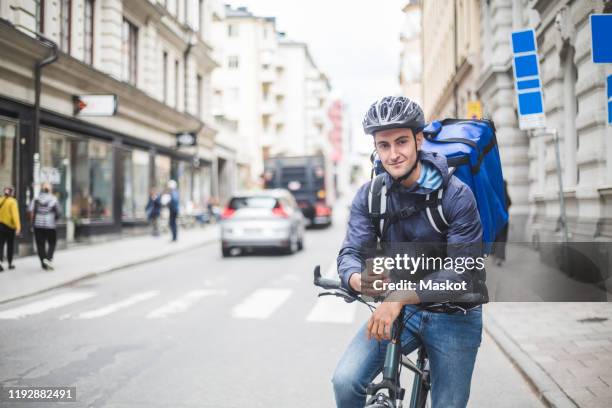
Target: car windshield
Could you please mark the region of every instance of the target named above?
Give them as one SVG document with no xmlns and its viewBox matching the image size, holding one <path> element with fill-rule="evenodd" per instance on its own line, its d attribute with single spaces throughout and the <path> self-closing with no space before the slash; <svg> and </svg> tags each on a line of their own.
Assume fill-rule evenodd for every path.
<svg viewBox="0 0 612 408">
<path fill-rule="evenodd" d="M 246 208 L 272 209 L 276 206 L 277 201 L 274 197 L 254 196 L 252 197 L 236 197 L 232 199 L 230 203 L 229 208 L 237 210 L 239 209 Z"/>
</svg>

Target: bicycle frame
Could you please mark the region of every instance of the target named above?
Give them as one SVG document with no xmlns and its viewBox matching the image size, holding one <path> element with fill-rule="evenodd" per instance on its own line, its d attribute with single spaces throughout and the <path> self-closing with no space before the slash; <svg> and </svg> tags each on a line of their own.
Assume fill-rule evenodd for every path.
<svg viewBox="0 0 612 408">
<path fill-rule="evenodd" d="M 415 375 L 413 382 L 411 398 L 409 408 L 424 408 L 427 396 L 426 390 L 430 389 L 429 378 L 429 365 L 427 355 L 423 346 L 419 347 L 416 365 L 401 353 L 401 336 L 404 329 L 405 308 L 403 308 L 393 324 L 391 335 L 391 339 L 387 348 L 382 372 L 384 378 L 377 384 L 369 384 L 366 389 L 367 403 L 366 407 L 383 407 L 398 408 L 402 407 L 405 391 L 400 385 L 400 367 L 403 366 L 412 371 Z M 322 288 L 337 291 L 320 293 L 319 296 L 330 295 L 341 297 L 347 302 L 358 301 L 372 307 L 359 296 L 342 289 L 339 282 L 333 279 L 321 277 L 319 265 L 314 269 L 314 284 Z M 382 390 L 387 390 L 388 396 L 378 393 Z M 413 311 L 408 319 L 417 312 Z"/>
</svg>

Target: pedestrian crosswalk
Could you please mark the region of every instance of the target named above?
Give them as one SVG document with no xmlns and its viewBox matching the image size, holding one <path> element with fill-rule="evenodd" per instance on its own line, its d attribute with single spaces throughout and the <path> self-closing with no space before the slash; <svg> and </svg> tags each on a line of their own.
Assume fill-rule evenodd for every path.
<svg viewBox="0 0 612 408">
<path fill-rule="evenodd" d="M 223 302 L 223 309 L 234 319 L 245 319 L 260 320 L 273 319 L 285 307 L 290 308 L 292 315 L 296 309 L 302 313 L 306 322 L 319 323 L 351 324 L 355 322 L 357 305 L 344 303 L 341 299 L 330 297 L 317 298 L 315 290 L 308 288 L 308 293 L 294 288 L 280 287 L 276 284 L 263 288 L 256 288 L 250 292 L 237 294 L 225 289 L 216 289 L 211 282 L 205 282 L 202 288 L 192 288 L 184 293 L 166 293 L 158 288 L 124 295 L 118 298 L 106 299 L 104 294 L 91 291 L 81 291 L 77 289 L 68 289 L 63 293 L 52 295 L 39 295 L 43 298 L 27 302 L 15 307 L 0 306 L 0 320 L 16 320 L 40 315 L 63 320 L 78 320 L 83 321 L 118 316 L 140 316 L 145 319 L 166 319 L 198 309 L 203 302 Z M 330 276 L 336 272 L 333 264 L 325 275 Z M 284 279 L 286 285 L 296 280 Z M 52 313 L 57 310 L 57 315 Z"/>
</svg>

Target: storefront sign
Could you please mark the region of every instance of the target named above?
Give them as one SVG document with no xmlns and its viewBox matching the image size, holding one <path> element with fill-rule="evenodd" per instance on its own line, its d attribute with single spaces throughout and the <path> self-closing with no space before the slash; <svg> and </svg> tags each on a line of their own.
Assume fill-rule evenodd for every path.
<svg viewBox="0 0 612 408">
<path fill-rule="evenodd" d="M 477 101 L 469 101 L 467 104 L 467 117 L 471 119 L 482 119 L 482 105 L 480 101 L 476 100 Z"/>
<path fill-rule="evenodd" d="M 116 95 L 108 94 L 110 95 L 76 95 L 73 97 L 74 107 L 74 112 L 75 116 L 112 116 L 116 114 L 117 110 L 117 99 Z"/>
<path fill-rule="evenodd" d="M 197 144 L 197 140 L 196 133 L 194 132 L 184 132 L 176 134 L 177 147 L 190 146 L 194 146 Z"/>
</svg>

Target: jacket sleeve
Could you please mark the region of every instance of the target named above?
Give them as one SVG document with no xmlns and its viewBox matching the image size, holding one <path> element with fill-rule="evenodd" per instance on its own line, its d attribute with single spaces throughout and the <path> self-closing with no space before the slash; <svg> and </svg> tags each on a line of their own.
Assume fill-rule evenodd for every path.
<svg viewBox="0 0 612 408">
<path fill-rule="evenodd" d="M 469 268 L 465 266 L 465 260 L 470 258 L 474 260 L 482 255 L 482 227 L 475 198 L 469 187 L 459 180 L 455 180 L 456 185 L 445 193 L 443 200 L 444 212 L 449 224 L 447 232 L 446 259 L 453 259 L 454 269 L 444 269 L 428 274 L 423 278 L 423 282 L 442 283 L 449 281 L 453 283 L 466 283 L 466 290 L 434 290 L 424 289 L 419 285 L 416 291 L 422 302 L 442 302 L 451 300 L 455 296 L 472 291 L 472 285 L 478 271 L 474 268 L 475 263 L 470 262 L 473 266 Z"/>
<path fill-rule="evenodd" d="M 338 271 L 343 287 L 352 291 L 348 283 L 350 278 L 353 273 L 361 273 L 364 269 L 367 250 L 372 244 L 376 242 L 376 234 L 370 218 L 367 202 L 368 200 L 369 182 L 360 187 L 352 202 L 350 212 L 346 235 L 337 259 L 337 265 Z"/>
</svg>

